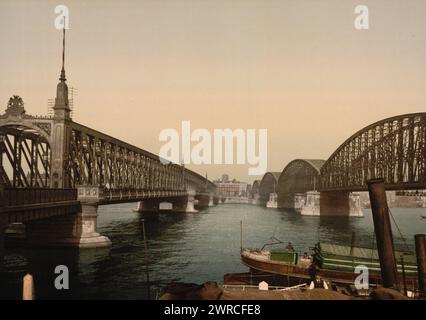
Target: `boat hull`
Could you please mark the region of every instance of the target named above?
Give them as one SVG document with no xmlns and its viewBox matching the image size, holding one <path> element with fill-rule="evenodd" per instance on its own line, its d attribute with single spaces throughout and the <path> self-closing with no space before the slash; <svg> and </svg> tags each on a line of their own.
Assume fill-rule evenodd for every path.
<svg viewBox="0 0 426 320">
<path fill-rule="evenodd" d="M 254 269 L 250 269 L 250 272 L 224 274 L 224 285 L 243 285 L 258 286 L 262 282 L 266 282 L 272 286 L 289 287 L 304 284 L 309 284 L 310 280 L 305 278 L 301 278 L 296 275 L 295 276 L 275 274 L 271 273 L 263 272 Z"/>
<path fill-rule="evenodd" d="M 263 261 L 241 254 L 241 260 L 243 264 L 250 268 L 252 272 L 257 272 L 274 274 L 291 277 L 291 278 L 299 279 L 299 284 L 303 281 L 311 281 L 310 273 L 308 268 L 295 265 L 271 261 Z M 332 270 L 324 269 L 320 269 L 316 274 L 323 279 L 329 282 L 340 285 L 353 285 L 359 274 L 351 272 Z M 416 289 L 418 285 L 417 278 L 412 276 L 406 276 L 406 284 L 408 289 L 411 290 Z M 380 285 L 382 282 L 380 274 L 370 273 L 369 276 L 369 285 Z M 399 280 L 401 288 L 403 287 L 403 278 L 401 274 L 399 274 Z"/>
<path fill-rule="evenodd" d="M 255 259 L 249 257 L 242 254 L 241 259 L 242 263 L 247 266 L 251 269 L 263 272 L 289 276 L 296 276 L 300 278 L 310 279 L 309 270 L 306 268 L 299 267 L 295 265 L 282 263 L 273 263 L 266 261 L 262 261 Z"/>
</svg>

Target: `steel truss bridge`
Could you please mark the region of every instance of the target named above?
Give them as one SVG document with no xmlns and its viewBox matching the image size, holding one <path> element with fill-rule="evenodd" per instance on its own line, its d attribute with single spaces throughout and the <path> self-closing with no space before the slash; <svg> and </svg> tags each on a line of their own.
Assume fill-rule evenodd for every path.
<svg viewBox="0 0 426 320">
<path fill-rule="evenodd" d="M 45 244 L 47 242 L 62 245 L 97 247 L 109 244 L 109 240 L 96 232 L 97 205 L 139 201 L 139 211 L 158 211 L 160 202 L 171 202 L 175 211 L 196 212 L 195 206 L 202 207 L 216 204 L 216 186 L 206 178 L 178 164 L 168 162 L 156 155 L 147 151 L 73 121 L 69 104 L 67 86 L 63 69 L 58 84 L 53 117 L 27 115 L 21 96 L 11 96 L 4 114 L 0 115 L 0 238 L 6 226 L 14 222 L 25 222 L 31 231 L 31 225 L 38 226 L 37 236 L 34 242 Z M 68 226 L 65 241 L 61 235 L 52 236 L 54 225 Z M 46 231 L 45 235 L 39 234 L 43 227 Z M 31 222 L 35 220 L 43 220 L 36 223 Z"/>
<path fill-rule="evenodd" d="M 74 122 L 70 118 L 65 121 L 59 121 L 53 117 L 35 117 L 26 115 L 21 98 L 16 96 L 10 99 L 5 114 L 0 116 L 0 150 L 1 162 L 0 173 L 3 185 L 7 188 L 75 188 L 79 186 L 97 186 L 103 189 L 102 196 L 106 202 L 110 200 L 114 202 L 119 198 L 124 201 L 156 197 L 178 196 L 186 193 L 191 190 L 198 194 L 214 192 L 215 188 L 214 184 L 202 176 L 175 163 L 163 164 L 158 156 L 100 132 Z"/>
<path fill-rule="evenodd" d="M 315 190 L 324 194 L 340 193 L 345 194 L 354 191 L 367 191 L 367 179 L 378 178 L 384 178 L 387 190 L 419 190 L 426 189 L 426 113 L 415 113 L 396 116 L 376 122 L 358 131 L 341 144 L 327 160 L 311 159 L 297 159 L 290 162 L 279 175 L 275 173 L 266 173 L 260 182 L 256 182 L 256 189 L 254 184 L 252 190 L 258 190 L 258 196 L 262 201 L 273 189 L 278 195 L 278 207 L 293 208 L 295 195 Z"/>
</svg>

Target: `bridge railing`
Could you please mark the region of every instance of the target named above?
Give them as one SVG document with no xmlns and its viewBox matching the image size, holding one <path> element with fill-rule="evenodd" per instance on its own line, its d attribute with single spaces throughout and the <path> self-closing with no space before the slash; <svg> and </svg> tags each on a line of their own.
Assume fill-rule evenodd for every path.
<svg viewBox="0 0 426 320">
<path fill-rule="evenodd" d="M 45 203 L 77 200 L 77 189 L 70 189 L 38 188 L 6 188 L 1 192 L 0 201 L 0 206 L 8 206 L 21 205 L 32 204 Z"/>
<path fill-rule="evenodd" d="M 107 202 L 109 201 L 114 202 L 114 201 L 138 199 L 160 198 L 165 197 L 176 197 L 188 195 L 186 190 L 168 190 L 164 189 L 164 190 L 160 189 L 156 190 L 147 190 L 117 189 L 115 190 L 103 190 L 99 193 L 102 200 Z"/>
</svg>

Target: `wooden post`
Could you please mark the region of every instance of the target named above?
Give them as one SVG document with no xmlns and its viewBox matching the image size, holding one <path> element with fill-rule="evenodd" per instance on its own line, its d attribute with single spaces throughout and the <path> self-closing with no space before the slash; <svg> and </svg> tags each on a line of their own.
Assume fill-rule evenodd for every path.
<svg viewBox="0 0 426 320">
<path fill-rule="evenodd" d="M 0 273 L 2 272 L 4 261 L 4 229 L 1 224 L 3 223 L 0 221 Z M 1 220 L 1 217 L 0 219 Z"/>
<path fill-rule="evenodd" d="M 403 277 L 403 285 L 404 295 L 407 296 L 408 296 L 408 292 L 406 278 L 405 265 L 404 258 L 404 254 L 401 254 L 400 258 L 401 258 L 402 275 Z"/>
<path fill-rule="evenodd" d="M 352 232 L 351 241 L 350 255 L 351 257 L 353 256 L 353 252 L 355 247 L 355 239 L 356 235 L 355 232 Z"/>
<path fill-rule="evenodd" d="M 397 274 L 397 268 L 394 250 L 394 246 L 388 207 L 386 198 L 386 194 L 384 184 L 384 180 L 380 178 L 381 179 L 372 179 L 367 181 L 375 230 L 378 253 L 380 262 L 382 280 L 384 288 L 391 288 L 399 290 L 399 284 Z"/>
<path fill-rule="evenodd" d="M 243 232 L 242 229 L 242 219 L 240 222 L 240 253 L 242 253 L 243 249 L 243 244 L 242 240 L 243 242 L 242 237 L 243 237 L 242 232 Z"/>
<path fill-rule="evenodd" d="M 145 226 L 145 219 L 142 219 L 143 234 L 144 244 L 144 249 L 146 268 L 146 274 L 148 293 L 148 300 L 151 300 L 150 287 L 149 268 L 149 258 L 147 241 L 146 237 Z"/>
<path fill-rule="evenodd" d="M 33 279 L 32 275 L 28 274 L 26 274 L 23 279 L 23 300 L 33 300 L 34 298 L 34 286 Z"/>
<path fill-rule="evenodd" d="M 416 234 L 415 237 L 415 242 L 417 262 L 418 275 L 419 287 L 419 293 L 420 297 L 426 297 L 426 235 L 424 234 Z"/>
</svg>

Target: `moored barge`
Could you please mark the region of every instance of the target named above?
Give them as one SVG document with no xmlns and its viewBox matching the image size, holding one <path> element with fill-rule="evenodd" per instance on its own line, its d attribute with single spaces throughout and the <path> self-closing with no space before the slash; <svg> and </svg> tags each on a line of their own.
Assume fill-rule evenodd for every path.
<svg viewBox="0 0 426 320">
<path fill-rule="evenodd" d="M 343 285 L 353 285 L 355 280 L 360 275 L 355 269 L 361 266 L 364 271 L 366 266 L 368 270 L 369 285 L 378 285 L 382 283 L 380 269 L 380 264 L 377 250 L 365 248 L 338 245 L 327 243 L 319 243 L 314 246 L 312 255 L 301 255 L 295 251 L 286 249 L 282 250 L 267 250 L 245 249 L 241 249 L 241 262 L 245 265 L 250 268 L 250 282 L 257 277 L 264 278 L 269 274 L 284 276 L 291 284 L 307 282 L 320 278 L 332 284 Z M 416 258 L 413 253 L 396 251 L 398 275 L 400 285 L 414 291 L 417 287 L 417 269 Z M 240 274 L 240 281 L 244 278 L 243 274 Z M 229 275 L 227 279 L 233 279 Z M 238 277 L 234 277 L 233 282 Z"/>
</svg>

